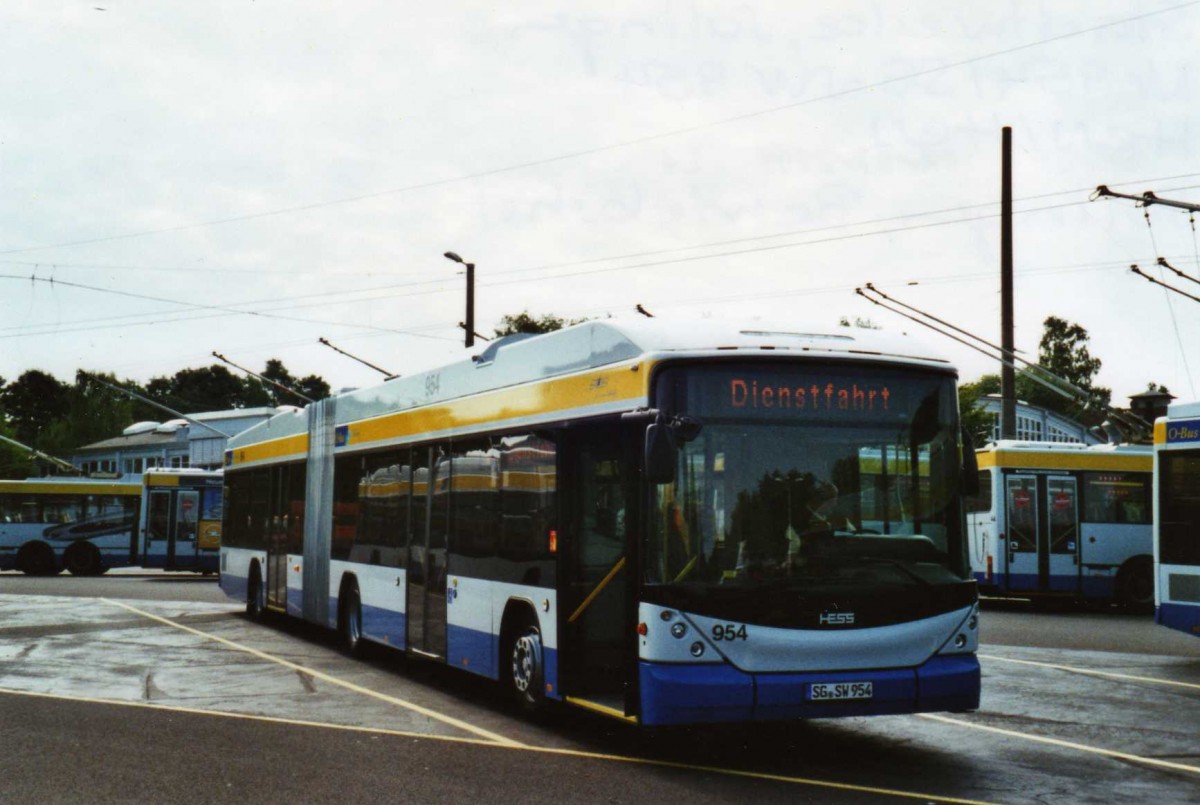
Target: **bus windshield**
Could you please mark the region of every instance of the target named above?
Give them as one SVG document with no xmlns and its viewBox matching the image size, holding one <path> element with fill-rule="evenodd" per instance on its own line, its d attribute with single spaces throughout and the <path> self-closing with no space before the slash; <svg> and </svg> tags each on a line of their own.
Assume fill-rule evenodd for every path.
<svg viewBox="0 0 1200 805">
<path fill-rule="evenodd" d="M 675 482 L 652 489 L 643 566 L 645 584 L 680 587 L 694 596 L 710 591 L 781 586 L 812 594 L 861 593 L 884 586 L 919 588 L 961 583 L 967 576 L 960 502 L 960 453 L 954 380 L 948 375 L 872 367 L 762 363 L 732 368 L 677 367 L 663 372 L 656 386 L 659 407 L 700 420 L 701 434 L 679 449 Z"/>
</svg>

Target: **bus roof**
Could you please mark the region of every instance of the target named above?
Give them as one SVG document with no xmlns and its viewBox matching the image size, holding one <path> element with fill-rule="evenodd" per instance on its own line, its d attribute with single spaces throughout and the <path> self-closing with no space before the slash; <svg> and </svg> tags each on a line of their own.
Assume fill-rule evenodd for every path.
<svg viewBox="0 0 1200 805">
<path fill-rule="evenodd" d="M 711 320 L 639 319 L 590 321 L 545 334 L 507 337 L 496 341 L 468 359 L 338 395 L 334 400 L 334 427 L 476 397 L 478 422 L 492 415 L 487 412 L 508 408 L 512 399 L 484 398 L 484 393 L 548 383 L 539 399 L 553 399 L 558 409 L 593 415 L 645 403 L 649 381 L 643 368 L 665 359 L 681 357 L 750 357 L 794 355 L 849 361 L 869 361 L 926 367 L 953 374 L 955 368 L 939 354 L 910 337 L 858 328 L 833 327 L 823 331 L 788 325 Z M 280 442 L 269 458 L 304 455 L 309 416 L 307 409 L 282 413 L 229 439 L 229 465 L 258 460 L 238 449 L 267 442 Z M 422 433 L 437 434 L 451 418 L 432 416 L 420 425 Z M 359 443 L 387 438 L 375 429 L 366 429 Z M 558 381 L 567 377 L 585 381 L 582 386 Z"/>
</svg>

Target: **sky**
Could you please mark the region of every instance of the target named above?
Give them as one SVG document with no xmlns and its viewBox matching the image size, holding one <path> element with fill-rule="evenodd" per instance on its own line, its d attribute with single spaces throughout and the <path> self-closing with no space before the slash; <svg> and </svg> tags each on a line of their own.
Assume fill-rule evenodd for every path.
<svg viewBox="0 0 1200 805">
<path fill-rule="evenodd" d="M 1084 326 L 1116 403 L 1158 382 L 1186 401 L 1200 399 L 1200 304 L 1132 275 L 1131 263 L 1153 272 L 1157 257 L 1200 277 L 1200 246 L 1187 212 L 1132 202 L 1089 198 L 1096 186 L 1200 203 L 1199 109 L 1194 51 L 1200 36 L 1200 1 L 911 2 L 438 2 L 9 2 L 0 12 L 0 378 L 39 368 L 69 382 L 78 367 L 141 381 L 215 363 L 214 351 L 255 372 L 277 357 L 296 375 L 320 374 L 336 389 L 376 384 L 382 375 L 318 343 L 320 337 L 392 373 L 410 374 L 463 357 L 464 275 L 447 250 L 476 264 L 476 331 L 489 336 L 505 314 L 528 312 L 573 318 L 630 317 L 639 303 L 659 317 L 784 321 L 809 330 L 858 319 L 917 336 L 955 362 L 964 381 L 999 369 L 993 360 L 868 303 L 854 292 L 867 281 L 902 301 L 999 342 L 1001 129 L 1012 126 L 1016 345 L 1031 361 L 1050 314 Z M 1160 277 L 1199 297 L 1200 286 L 1164 273 Z"/>
</svg>

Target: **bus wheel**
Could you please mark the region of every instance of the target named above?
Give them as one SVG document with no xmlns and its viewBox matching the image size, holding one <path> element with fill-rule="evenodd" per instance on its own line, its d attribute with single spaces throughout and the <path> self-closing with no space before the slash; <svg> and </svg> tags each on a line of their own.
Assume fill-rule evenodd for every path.
<svg viewBox="0 0 1200 805">
<path fill-rule="evenodd" d="M 1153 564 L 1151 558 L 1142 556 L 1131 559 L 1118 572 L 1116 583 L 1118 602 L 1130 610 L 1147 611 L 1153 606 L 1154 592 Z"/>
<path fill-rule="evenodd" d="M 544 687 L 544 657 L 540 630 L 531 622 L 527 620 L 514 630 L 509 653 L 511 666 L 510 681 L 512 693 L 519 708 L 528 715 L 540 712 L 544 707 L 545 702 Z"/>
<path fill-rule="evenodd" d="M 99 575 L 103 570 L 101 556 L 99 551 L 94 544 L 84 541 L 79 541 L 70 546 L 64 555 L 64 567 L 74 576 L 92 576 Z"/>
<path fill-rule="evenodd" d="M 52 548 L 44 542 L 33 542 L 23 545 L 18 552 L 16 559 L 16 567 L 27 575 L 42 576 L 57 575 L 60 571 Z"/>
<path fill-rule="evenodd" d="M 262 621 L 265 611 L 264 590 L 261 580 L 260 568 L 256 563 L 252 568 L 247 590 L 246 615 L 253 620 Z"/>
<path fill-rule="evenodd" d="M 342 595 L 339 600 L 338 610 L 339 614 L 339 631 L 344 651 L 352 657 L 362 657 L 365 652 L 365 643 L 363 637 L 361 602 L 358 588 L 356 583 L 350 582 L 346 586 Z"/>
</svg>

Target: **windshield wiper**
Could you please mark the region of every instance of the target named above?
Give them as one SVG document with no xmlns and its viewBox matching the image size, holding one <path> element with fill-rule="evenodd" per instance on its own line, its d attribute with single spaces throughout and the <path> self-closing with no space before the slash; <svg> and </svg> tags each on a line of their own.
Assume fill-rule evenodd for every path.
<svg viewBox="0 0 1200 805">
<path fill-rule="evenodd" d="M 875 557 L 856 557 L 860 561 L 872 564 L 885 564 L 898 569 L 903 573 L 913 579 L 925 586 L 934 586 L 932 582 L 917 573 L 901 560 Z"/>
</svg>

